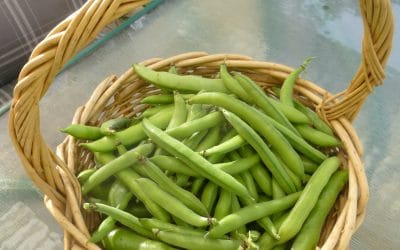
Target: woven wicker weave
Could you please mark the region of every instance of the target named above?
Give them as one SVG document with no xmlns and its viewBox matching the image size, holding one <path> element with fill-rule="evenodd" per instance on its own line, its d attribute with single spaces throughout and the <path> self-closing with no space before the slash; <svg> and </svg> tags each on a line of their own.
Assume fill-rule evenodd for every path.
<svg viewBox="0 0 400 250">
<path fill-rule="evenodd" d="M 97 215 L 93 213 L 85 213 L 81 208 L 82 199 L 79 184 L 75 176 L 84 168 L 94 166 L 92 155 L 80 147 L 75 139 L 68 137 L 57 149 L 57 153 L 47 146 L 41 135 L 39 120 L 39 102 L 46 92 L 57 73 L 67 61 L 90 42 L 108 23 L 125 14 L 142 6 L 148 1 L 121 0 L 89 0 L 84 6 L 53 29 L 50 33 L 34 50 L 28 62 L 21 71 L 14 93 L 14 97 L 10 113 L 9 131 L 18 154 L 28 174 L 45 195 L 45 205 L 64 230 L 65 249 L 99 249 L 97 245 L 88 242 L 89 233 L 98 221 Z M 368 187 L 362 161 L 362 147 L 351 123 L 368 95 L 372 92 L 374 86 L 381 84 L 384 77 L 384 68 L 391 50 L 394 20 L 389 0 L 360 0 L 360 6 L 364 27 L 361 64 L 346 90 L 338 94 L 333 95 L 309 81 L 302 79 L 297 80 L 296 94 L 308 105 L 316 110 L 324 119 L 330 123 L 343 144 L 341 155 L 350 174 L 349 184 L 339 199 L 326 224 L 319 244 L 322 249 L 343 249 L 347 248 L 352 235 L 362 222 L 365 215 L 365 208 L 368 198 Z M 145 109 L 139 102 L 143 97 L 156 90 L 136 77 L 134 70 L 130 69 L 120 77 L 110 76 L 100 84 L 86 104 L 78 109 L 72 123 L 98 124 L 107 119 L 123 115 L 131 116 Z M 165 59 L 151 59 L 141 63 L 157 70 L 164 70 L 174 64 L 180 73 L 189 73 L 206 76 L 213 76 L 218 70 L 219 65 L 223 62 L 236 71 L 244 72 L 264 88 L 280 85 L 293 69 L 280 64 L 255 61 L 246 56 L 221 54 L 209 55 L 203 52 L 192 52 Z"/>
</svg>

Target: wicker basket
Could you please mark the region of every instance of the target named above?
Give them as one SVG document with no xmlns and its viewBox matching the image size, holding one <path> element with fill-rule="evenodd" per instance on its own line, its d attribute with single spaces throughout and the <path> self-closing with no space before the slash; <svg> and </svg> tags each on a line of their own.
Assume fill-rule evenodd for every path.
<svg viewBox="0 0 400 250">
<path fill-rule="evenodd" d="M 144 4 L 148 1 L 122 0 L 89 0 L 82 8 L 54 28 L 50 33 L 34 50 L 29 60 L 20 73 L 10 113 L 10 134 L 17 151 L 28 174 L 45 195 L 44 201 L 48 209 L 64 230 L 64 249 L 99 249 L 98 245 L 88 242 L 89 233 L 98 222 L 97 214 L 84 212 L 81 207 L 82 201 L 80 187 L 75 175 L 84 169 L 94 165 L 92 154 L 78 146 L 78 141 L 69 136 L 57 149 L 57 153 L 48 147 L 41 135 L 39 120 L 39 102 L 51 84 L 56 74 L 68 60 L 91 41 L 108 23 Z M 346 90 L 338 94 L 333 95 L 310 81 L 298 79 L 295 93 L 309 106 L 316 110 L 324 119 L 330 123 L 343 144 L 344 167 L 348 168 L 350 173 L 349 184 L 332 211 L 324 228 L 320 243 L 321 249 L 346 249 L 353 234 L 363 221 L 368 195 L 368 187 L 362 161 L 362 147 L 351 123 L 366 98 L 372 91 L 374 86 L 381 84 L 384 77 L 384 68 L 391 49 L 394 23 L 389 0 L 359 0 L 364 27 L 361 64 Z M 120 77 L 111 76 L 100 83 L 86 104 L 78 109 L 72 123 L 95 124 L 122 115 L 131 116 L 147 107 L 139 104 L 143 97 L 156 90 L 136 77 L 134 70 L 130 69 Z M 164 59 L 151 59 L 141 63 L 157 70 L 164 70 L 174 64 L 180 73 L 188 72 L 206 77 L 215 75 L 222 61 L 236 71 L 244 72 L 264 88 L 280 85 L 293 69 L 276 63 L 255 61 L 246 56 L 220 54 L 212 55 L 202 52 L 192 52 Z"/>
</svg>

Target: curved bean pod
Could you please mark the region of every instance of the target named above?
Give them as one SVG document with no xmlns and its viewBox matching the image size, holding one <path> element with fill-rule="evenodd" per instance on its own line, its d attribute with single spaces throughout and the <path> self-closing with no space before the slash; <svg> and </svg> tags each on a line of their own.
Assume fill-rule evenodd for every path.
<svg viewBox="0 0 400 250">
<path fill-rule="evenodd" d="M 252 168 L 260 162 L 260 157 L 256 154 L 250 155 L 252 156 L 242 158 L 229 162 L 214 164 L 215 167 L 219 168 L 225 172 L 230 174 L 232 175 L 240 173 Z"/>
<path fill-rule="evenodd" d="M 167 129 L 175 128 L 176 127 L 186 122 L 187 117 L 188 115 L 188 111 L 186 107 L 186 103 L 182 96 L 178 93 L 176 91 L 172 97 L 172 99 L 174 103 L 174 112 L 168 125 Z"/>
<path fill-rule="evenodd" d="M 135 144 L 141 141 L 147 137 L 143 130 L 141 122 L 122 131 L 114 133 L 112 137 L 107 136 L 95 141 L 88 143 L 82 143 L 81 145 L 86 148 L 94 152 L 109 152 L 115 150 L 118 145 L 121 144 L 127 147 Z M 173 106 L 166 108 L 161 112 L 154 115 L 148 118 L 155 126 L 165 129 L 168 125 L 173 113 L 174 107 Z"/>
<path fill-rule="evenodd" d="M 130 192 L 134 194 L 138 199 L 142 201 L 149 212 L 155 217 L 161 220 L 165 221 L 169 221 L 170 217 L 168 213 L 163 209 L 155 203 L 150 200 L 143 192 L 141 187 L 136 184 L 133 180 L 141 177 L 132 169 L 127 168 L 123 170 L 116 173 L 115 175 L 119 181 L 128 188 Z M 112 162 L 115 158 L 114 154 L 106 153 L 97 153 L 100 158 L 103 162 L 105 164 Z M 118 148 L 119 150 L 124 151 L 120 144 Z"/>
<path fill-rule="evenodd" d="M 173 248 L 164 243 L 146 238 L 139 235 L 126 229 L 120 228 L 116 228 L 108 234 L 104 241 L 105 248 L 111 250 L 133 250 L 131 249 L 140 250 L 173 250 Z"/>
<path fill-rule="evenodd" d="M 96 172 L 96 169 L 94 168 L 89 168 L 91 169 L 87 169 L 82 171 L 78 174 L 77 178 L 80 184 L 83 185 L 94 172 Z"/>
<path fill-rule="evenodd" d="M 300 191 L 289 195 L 280 199 L 265 202 L 257 203 L 245 207 L 221 219 L 218 224 L 213 227 L 206 235 L 206 237 L 211 238 L 217 238 L 247 223 L 258 220 L 271 214 L 286 210 L 296 203 L 296 202 L 300 196 Z"/>
<path fill-rule="evenodd" d="M 146 104 L 157 104 L 155 105 L 162 104 L 169 104 L 174 103 L 174 95 L 168 94 L 159 94 L 157 95 L 151 95 L 144 98 L 140 101 L 141 103 Z"/>
<path fill-rule="evenodd" d="M 186 92 L 196 93 L 202 90 L 207 91 L 215 91 L 219 92 L 228 93 L 228 91 L 225 87 L 221 79 L 214 79 L 204 78 L 199 76 L 189 75 L 177 75 L 172 73 L 164 72 L 158 72 L 144 66 L 137 64 L 133 65 L 135 71 L 139 77 L 157 86 L 164 88 L 177 90 L 181 91 Z"/>
<path fill-rule="evenodd" d="M 207 149 L 200 152 L 201 155 L 205 156 L 209 156 L 215 154 L 224 154 L 235 150 L 241 147 L 246 144 L 246 141 L 239 135 L 237 135 L 225 141 L 220 144 Z"/>
<path fill-rule="evenodd" d="M 141 157 L 145 156 L 149 154 L 153 151 L 153 144 L 142 144 L 120 156 L 114 160 L 106 164 L 91 175 L 82 187 L 82 193 L 87 194 L 90 190 L 116 173 L 130 166 L 139 161 Z"/>
<path fill-rule="evenodd" d="M 280 98 L 281 102 L 285 104 L 293 107 L 294 106 L 293 101 L 293 93 L 294 85 L 298 76 L 305 70 L 307 66 L 314 58 L 313 57 L 307 59 L 297 68 L 292 72 L 289 75 L 285 80 L 282 85 L 280 94 Z"/>
<path fill-rule="evenodd" d="M 291 239 L 300 231 L 303 224 L 314 207 L 318 200 L 319 195 L 328 182 L 333 173 L 337 170 L 341 162 L 338 157 L 331 157 L 324 161 L 314 174 L 311 177 L 304 189 L 298 201 L 291 211 L 287 219 L 283 223 L 279 230 L 279 234 L 281 237 L 280 242 L 285 242 Z"/>
<path fill-rule="evenodd" d="M 340 141 L 333 136 L 327 134 L 311 127 L 308 125 L 297 125 L 296 128 L 303 138 L 312 144 L 319 146 L 326 147 L 332 147 L 339 146 L 341 145 Z"/>
<path fill-rule="evenodd" d="M 308 124 L 312 123 L 311 122 L 309 118 L 304 114 L 300 111 L 295 108 L 284 104 L 279 101 L 269 97 L 268 98 L 273 106 L 275 106 L 275 108 L 280 110 L 287 118 L 290 122 L 294 123 L 298 123 L 303 124 L 303 123 Z"/>
<path fill-rule="evenodd" d="M 319 240 L 320 234 L 326 218 L 328 215 L 336 200 L 336 199 L 340 192 L 346 184 L 348 180 L 348 172 L 343 170 L 335 173 L 331 178 L 322 192 L 315 206 L 311 212 L 307 219 L 304 223 L 300 231 L 297 235 L 292 245 L 291 249 L 298 250 L 302 250 L 315 249 Z"/>
<path fill-rule="evenodd" d="M 223 121 L 223 117 L 221 113 L 219 112 L 212 112 L 212 113 L 205 115 L 205 116 L 198 119 L 186 122 L 177 127 L 167 130 L 166 132 L 171 136 L 178 139 L 183 139 L 187 137 L 189 137 L 196 132 L 211 128 L 218 125 Z"/>
<path fill-rule="evenodd" d="M 84 203 L 83 205 L 84 209 L 89 210 L 93 210 L 97 212 L 105 214 L 111 217 L 115 220 L 126 226 L 134 231 L 139 234 L 149 238 L 154 239 L 155 238 L 153 234 L 142 226 L 137 217 L 134 216 L 117 208 L 103 204 L 99 203 Z"/>
<path fill-rule="evenodd" d="M 103 137 L 104 136 L 101 131 L 99 127 L 90 126 L 81 124 L 72 124 L 65 128 L 59 130 L 62 131 L 60 132 L 66 133 L 78 139 L 87 140 L 96 140 Z"/>
<path fill-rule="evenodd" d="M 244 89 L 242 88 L 237 80 L 229 74 L 226 64 L 221 64 L 220 67 L 220 75 L 226 88 L 241 99 L 249 103 L 252 103 L 251 99 Z"/>
</svg>

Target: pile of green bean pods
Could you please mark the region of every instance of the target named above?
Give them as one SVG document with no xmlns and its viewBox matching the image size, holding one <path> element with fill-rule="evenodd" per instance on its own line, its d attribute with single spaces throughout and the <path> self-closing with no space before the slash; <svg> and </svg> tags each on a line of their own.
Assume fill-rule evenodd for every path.
<svg viewBox="0 0 400 250">
<path fill-rule="evenodd" d="M 159 92 L 142 99 L 142 103 L 148 105 L 147 109 L 134 117 L 121 117 L 104 122 L 100 127 L 72 124 L 61 131 L 81 140 L 81 146 L 93 152 L 96 166 L 80 172 L 78 177 L 85 202 L 83 208 L 100 213 L 103 219 L 96 230 L 91 234 L 91 241 L 107 249 L 262 249 L 315 249 L 320 239 L 320 235 L 326 219 L 341 191 L 348 181 L 348 174 L 339 160 L 340 143 L 329 126 L 314 112 L 294 97 L 294 86 L 297 78 L 311 60 L 308 59 L 288 76 L 280 88 L 273 88 L 266 92 L 247 76 L 237 72 L 229 72 L 227 66 L 222 64 L 216 78 L 208 78 L 192 75 L 180 75 L 173 66 L 168 72 L 157 72 L 140 65 L 134 65 L 135 72 L 142 80 L 159 88 Z"/>
</svg>

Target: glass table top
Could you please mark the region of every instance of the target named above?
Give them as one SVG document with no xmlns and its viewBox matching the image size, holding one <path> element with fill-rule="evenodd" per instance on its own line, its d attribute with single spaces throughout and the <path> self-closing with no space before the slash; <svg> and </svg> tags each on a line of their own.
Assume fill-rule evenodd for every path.
<svg viewBox="0 0 400 250">
<path fill-rule="evenodd" d="M 258 60 L 278 62 L 294 67 L 310 56 L 317 56 L 303 76 L 332 92 L 337 92 L 344 89 L 359 65 L 362 31 L 362 23 L 358 8 L 357 1 L 302 0 L 298 1 L 261 0 L 243 1 L 215 1 L 211 0 L 195 1 L 169 0 L 141 19 L 86 58 L 58 75 L 53 85 L 41 102 L 41 122 L 42 132 L 48 144 L 54 148 L 62 141 L 63 135 L 57 131 L 71 122 L 75 109 L 86 101 L 98 83 L 111 74 L 122 74 L 133 63 L 155 57 L 166 57 L 190 51 L 204 51 L 210 53 L 236 53 L 248 55 Z M 353 237 L 350 249 L 400 249 L 400 197 L 398 193 L 400 186 L 400 172 L 398 166 L 398 158 L 400 154 L 400 100 L 398 96 L 400 92 L 400 29 L 396 27 L 393 52 L 386 68 L 386 77 L 384 85 L 376 88 L 365 104 L 354 123 L 364 147 L 364 160 L 370 188 L 370 198 L 364 223 Z M 8 136 L 7 115 L 3 115 L 0 120 L 0 217 L 18 202 L 22 202 L 31 209 L 40 221 L 47 225 L 49 231 L 62 235 L 62 231 L 44 207 L 40 193 L 36 191 L 25 173 Z M 392 1 L 396 18 L 400 19 L 400 1 Z"/>
</svg>

